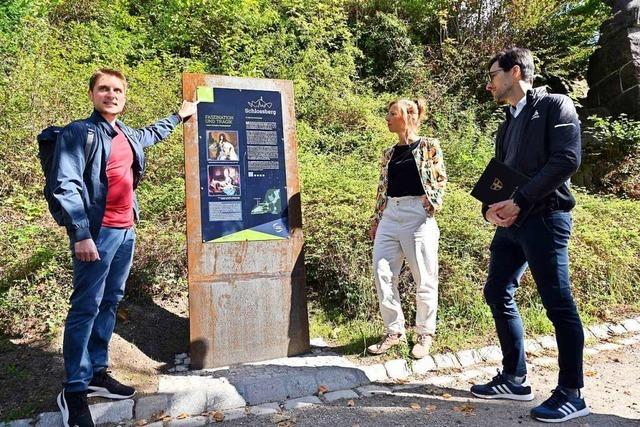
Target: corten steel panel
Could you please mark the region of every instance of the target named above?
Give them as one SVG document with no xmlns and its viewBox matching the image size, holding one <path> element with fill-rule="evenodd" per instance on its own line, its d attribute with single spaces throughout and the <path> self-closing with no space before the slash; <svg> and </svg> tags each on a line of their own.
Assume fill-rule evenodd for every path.
<svg viewBox="0 0 640 427">
<path fill-rule="evenodd" d="M 194 100 L 197 86 L 225 88 L 280 91 L 282 99 L 286 178 L 291 238 L 286 240 L 215 243 L 202 241 L 201 224 L 198 130 L 197 117 L 193 116 L 184 125 L 186 200 L 191 359 L 194 368 L 210 368 L 300 354 L 309 350 L 309 338 L 303 255 L 303 240 L 293 89 L 292 81 L 245 78 L 185 73 L 183 77 L 183 99 Z"/>
</svg>

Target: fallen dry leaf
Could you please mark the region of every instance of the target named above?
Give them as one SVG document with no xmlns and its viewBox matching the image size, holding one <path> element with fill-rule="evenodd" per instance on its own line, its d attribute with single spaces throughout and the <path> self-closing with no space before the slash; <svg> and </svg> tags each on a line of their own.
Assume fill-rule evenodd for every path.
<svg viewBox="0 0 640 427">
<path fill-rule="evenodd" d="M 147 420 L 146 419 L 143 419 L 136 421 L 137 422 L 133 425 L 137 427 L 143 426 L 147 424 Z"/>
<path fill-rule="evenodd" d="M 184 419 L 189 417 L 190 416 L 186 413 L 181 413 L 175 417 L 177 418 L 175 419 Z"/>
<path fill-rule="evenodd" d="M 213 413 L 213 418 L 215 422 L 222 422 L 224 419 L 224 413 L 220 411 L 215 411 L 214 415 Z"/>
<path fill-rule="evenodd" d="M 320 396 L 328 392 L 329 391 L 327 387 L 324 385 L 319 385 L 318 390 L 318 395 Z"/>
<path fill-rule="evenodd" d="M 273 419 L 275 423 L 278 427 L 291 427 L 295 426 L 295 418 L 290 417 L 283 415 L 279 416 L 281 417 L 274 417 L 274 419 Z M 279 421 L 275 421 L 278 420 L 279 418 Z"/>
<path fill-rule="evenodd" d="M 437 406 L 432 404 L 428 404 L 426 407 L 427 412 L 432 412 L 436 410 L 437 408 Z"/>
<path fill-rule="evenodd" d="M 117 318 L 120 322 L 127 323 L 129 322 L 129 312 L 126 308 L 120 307 L 117 310 Z"/>
<path fill-rule="evenodd" d="M 450 399 L 452 396 L 448 393 L 443 393 L 442 396 L 445 399 Z"/>
<path fill-rule="evenodd" d="M 593 370 L 586 370 L 584 373 L 584 375 L 589 377 L 593 377 L 597 375 L 597 372 Z"/>
<path fill-rule="evenodd" d="M 417 410 L 421 409 L 421 406 L 417 403 L 414 402 L 410 403 L 409 407 L 412 409 Z"/>
<path fill-rule="evenodd" d="M 356 404 L 355 403 L 353 399 L 351 399 L 346 402 L 346 403 L 348 407 L 352 407 Z"/>
<path fill-rule="evenodd" d="M 407 379 L 397 379 L 395 382 L 398 384 L 408 384 L 409 382 L 409 380 Z"/>
<path fill-rule="evenodd" d="M 475 407 L 468 403 L 466 403 L 460 406 L 454 406 L 453 409 L 456 412 L 465 413 L 463 414 L 469 415 L 473 414 L 475 410 Z"/>
<path fill-rule="evenodd" d="M 284 414 L 277 414 L 272 417 L 272 422 L 276 424 L 278 424 L 285 421 L 289 421 L 291 417 Z"/>
</svg>

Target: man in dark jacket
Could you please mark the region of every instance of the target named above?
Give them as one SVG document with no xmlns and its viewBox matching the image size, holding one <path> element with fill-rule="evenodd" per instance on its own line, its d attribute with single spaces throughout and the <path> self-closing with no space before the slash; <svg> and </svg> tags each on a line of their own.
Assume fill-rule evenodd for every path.
<svg viewBox="0 0 640 427">
<path fill-rule="evenodd" d="M 584 336 L 580 318 L 572 296 L 568 264 L 568 243 L 572 227 L 571 210 L 576 203 L 569 190 L 569 180 L 579 167 L 581 154 L 580 124 L 572 101 L 567 96 L 547 94 L 543 89 L 532 89 L 534 67 L 531 52 L 525 49 L 514 48 L 497 54 L 489 63 L 489 82 L 487 87 L 496 102 L 506 105 L 506 120 L 498 131 L 496 142 L 496 159 L 531 178 L 516 191 L 512 198 L 483 208 L 485 219 L 498 227 L 490 247 L 489 273 L 484 289 L 485 298 L 492 312 L 503 355 L 503 369 L 490 383 L 472 386 L 471 391 L 477 397 L 528 401 L 534 398 L 526 376 L 524 330 L 514 297 L 520 279 L 528 264 L 549 318 L 554 325 L 559 355 L 559 374 L 558 385 L 549 399 L 531 410 L 531 416 L 539 421 L 558 422 L 589 414 L 589 409 L 580 393 L 583 383 L 583 358 Z"/>
<path fill-rule="evenodd" d="M 123 295 L 133 256 L 135 240 L 134 221 L 139 216 L 135 191 L 144 170 L 144 149 L 167 137 L 181 121 L 195 113 L 197 104 L 185 101 L 177 113 L 143 129 L 131 129 L 116 119 L 125 106 L 127 83 L 121 72 L 109 69 L 102 69 L 93 74 L 89 83 L 89 95 L 95 110 L 88 119 L 73 122 L 63 129 L 58 137 L 53 158 L 54 176 L 52 186 L 53 195 L 62 208 L 62 217 L 70 239 L 73 256 L 73 293 L 65 325 L 63 349 L 66 377 L 63 391 L 56 397 L 65 426 L 94 426 L 86 397 L 97 396 L 123 400 L 132 396 L 136 390 L 115 380 L 108 372 L 108 345 L 116 322 L 116 309 Z"/>
</svg>

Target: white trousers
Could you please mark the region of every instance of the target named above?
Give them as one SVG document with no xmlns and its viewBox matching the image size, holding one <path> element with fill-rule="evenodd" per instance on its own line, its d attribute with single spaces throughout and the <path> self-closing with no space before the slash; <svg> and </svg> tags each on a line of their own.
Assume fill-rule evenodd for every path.
<svg viewBox="0 0 640 427">
<path fill-rule="evenodd" d="M 409 265 L 416 287 L 416 333 L 434 335 L 436 327 L 436 317 L 438 302 L 438 253 L 439 231 L 435 218 L 427 216 L 420 197 L 408 196 L 396 198 L 389 197 L 375 236 L 373 254 L 373 269 L 381 313 L 387 334 L 405 333 L 405 320 L 402 310 L 398 286 L 398 280 L 404 257 Z"/>
</svg>

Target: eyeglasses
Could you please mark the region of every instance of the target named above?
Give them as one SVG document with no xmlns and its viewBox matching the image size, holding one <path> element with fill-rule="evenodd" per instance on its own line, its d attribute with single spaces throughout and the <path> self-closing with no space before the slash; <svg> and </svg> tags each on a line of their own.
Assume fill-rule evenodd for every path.
<svg viewBox="0 0 640 427">
<path fill-rule="evenodd" d="M 488 73 L 488 78 L 489 82 L 492 82 L 494 78 L 499 72 L 504 71 L 504 69 L 500 68 L 497 69 Z"/>
</svg>

